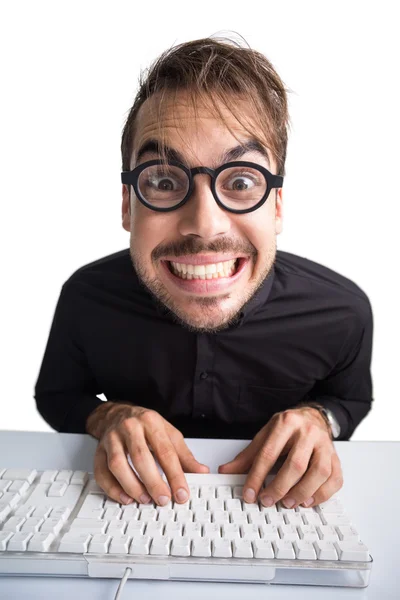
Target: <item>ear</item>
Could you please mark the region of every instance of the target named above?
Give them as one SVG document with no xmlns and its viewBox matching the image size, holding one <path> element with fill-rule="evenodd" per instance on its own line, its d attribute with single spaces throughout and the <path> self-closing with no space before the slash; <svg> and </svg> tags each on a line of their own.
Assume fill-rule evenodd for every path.
<svg viewBox="0 0 400 600">
<path fill-rule="evenodd" d="M 282 232 L 283 226 L 283 219 L 282 192 L 282 188 L 279 188 L 276 193 L 275 208 L 275 226 L 276 234 L 280 234 Z"/>
<path fill-rule="evenodd" d="M 130 202 L 130 193 L 129 186 L 123 183 L 122 190 L 122 226 L 126 231 L 130 232 L 131 228 L 131 224 L 130 223 L 131 219 Z"/>
</svg>

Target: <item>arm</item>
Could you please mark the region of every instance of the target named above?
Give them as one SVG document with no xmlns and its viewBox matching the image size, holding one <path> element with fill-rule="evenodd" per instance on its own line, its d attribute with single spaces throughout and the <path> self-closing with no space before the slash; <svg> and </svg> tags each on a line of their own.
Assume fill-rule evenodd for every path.
<svg viewBox="0 0 400 600">
<path fill-rule="evenodd" d="M 339 423 L 341 430 L 338 440 L 349 440 L 359 424 L 369 412 L 373 403 L 372 392 L 372 381 L 370 369 L 372 355 L 373 317 L 370 302 L 366 299 L 361 305 L 353 326 L 350 330 L 340 352 L 340 359 L 326 378 L 317 382 L 299 406 L 305 406 L 310 402 L 315 402 L 332 411 Z"/>
<path fill-rule="evenodd" d="M 42 363 L 35 388 L 35 398 L 38 411 L 50 426 L 60 432 L 79 433 L 86 433 L 85 425 L 88 415 L 98 407 L 104 404 L 96 395 L 103 391 L 98 388 L 94 377 L 89 367 L 83 350 L 80 346 L 77 334 L 77 318 L 78 310 L 71 286 L 67 282 L 63 287 L 58 301 Z"/>
</svg>

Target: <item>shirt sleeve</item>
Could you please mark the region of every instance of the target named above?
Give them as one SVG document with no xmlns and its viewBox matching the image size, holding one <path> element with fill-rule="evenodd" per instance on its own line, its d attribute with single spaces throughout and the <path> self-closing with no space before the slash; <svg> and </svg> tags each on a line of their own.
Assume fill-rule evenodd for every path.
<svg viewBox="0 0 400 600">
<path fill-rule="evenodd" d="M 349 327 L 349 333 L 343 345 L 339 356 L 339 360 L 326 378 L 317 382 L 304 400 L 314 401 L 331 410 L 338 421 L 341 431 L 338 440 L 349 440 L 353 434 L 356 428 L 372 408 L 373 396 L 373 386 L 371 372 L 373 328 L 373 316 L 370 303 L 365 296 L 355 318 L 353 327 Z"/>
<path fill-rule="evenodd" d="M 77 306 L 67 282 L 63 287 L 57 304 L 35 389 L 34 397 L 38 411 L 48 424 L 59 432 L 78 433 L 86 433 L 85 424 L 87 418 L 92 411 L 103 402 L 95 395 L 101 393 L 91 372 L 83 350 L 80 346 L 78 337 Z"/>
</svg>

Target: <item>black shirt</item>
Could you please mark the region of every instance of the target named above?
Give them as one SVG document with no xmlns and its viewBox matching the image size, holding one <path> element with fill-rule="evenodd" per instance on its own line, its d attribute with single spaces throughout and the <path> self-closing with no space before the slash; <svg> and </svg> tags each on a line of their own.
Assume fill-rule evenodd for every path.
<svg viewBox="0 0 400 600">
<path fill-rule="evenodd" d="M 286 410 L 305 400 L 317 401 L 333 411 L 341 427 L 340 440 L 349 439 L 357 426 L 370 410 L 372 402 L 371 364 L 373 320 L 370 303 L 364 292 L 352 281 L 317 263 L 278 249 L 273 268 L 261 288 L 244 308 L 237 323 L 216 334 L 198 334 L 191 332 L 176 322 L 168 309 L 161 307 L 137 278 L 127 249 L 86 265 L 75 272 L 62 287 L 35 390 L 37 408 L 45 420 L 57 431 L 84 433 L 87 416 L 103 401 L 95 395 L 103 393 L 108 400 L 129 402 L 156 410 L 187 437 L 210 438 L 252 439 L 276 412 Z"/>
</svg>

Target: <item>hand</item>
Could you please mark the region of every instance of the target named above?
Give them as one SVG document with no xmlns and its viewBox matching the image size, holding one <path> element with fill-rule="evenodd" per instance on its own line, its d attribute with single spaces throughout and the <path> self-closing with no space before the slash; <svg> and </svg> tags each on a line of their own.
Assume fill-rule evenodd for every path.
<svg viewBox="0 0 400 600">
<path fill-rule="evenodd" d="M 135 500 L 141 503 L 148 503 L 153 499 L 158 505 L 166 505 L 171 499 L 171 491 L 177 503 L 183 503 L 189 498 L 190 493 L 183 470 L 188 472 L 207 473 L 210 469 L 196 460 L 184 441 L 182 433 L 173 426 L 154 410 L 132 405 L 110 402 L 106 402 L 94 410 L 87 419 L 86 428 L 88 433 L 99 439 L 94 461 L 94 475 L 96 481 L 109 497 L 120 503 L 128 504 Z M 153 451 L 167 478 L 170 488 L 161 476 L 151 451 Z M 129 453 L 133 465 L 140 476 L 140 480 L 126 459 Z"/>
<path fill-rule="evenodd" d="M 288 508 L 295 508 L 301 504 L 311 507 L 327 500 L 343 486 L 343 478 L 340 462 L 331 438 L 330 430 L 321 414 L 315 408 L 304 407 L 276 413 L 270 420 L 256 435 L 252 442 L 230 462 L 219 467 L 219 473 L 249 473 L 243 488 L 243 496 L 246 502 L 255 502 L 266 477 L 279 456 L 289 455 L 274 478 L 261 493 L 260 500 L 264 506 L 270 506 L 283 498 L 283 504 Z"/>
</svg>

